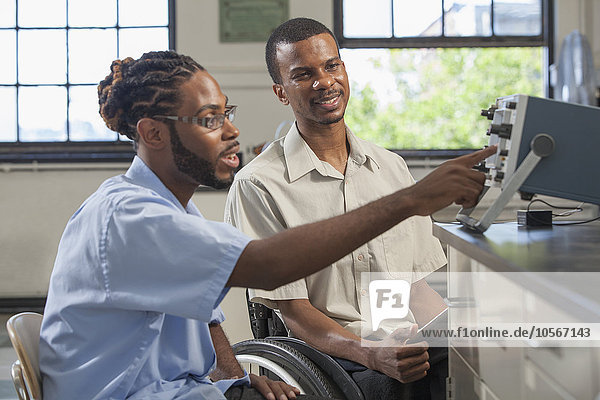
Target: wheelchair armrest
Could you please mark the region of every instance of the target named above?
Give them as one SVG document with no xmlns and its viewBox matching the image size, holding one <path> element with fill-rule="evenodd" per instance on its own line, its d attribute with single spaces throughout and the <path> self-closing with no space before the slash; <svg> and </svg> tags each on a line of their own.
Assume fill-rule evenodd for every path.
<svg viewBox="0 0 600 400">
<path fill-rule="evenodd" d="M 246 290 L 246 297 L 250 323 L 252 332 L 255 339 L 263 339 L 269 336 L 287 336 L 287 329 L 276 313 L 265 305 L 259 303 L 251 302 L 249 298 L 248 290 Z"/>
</svg>

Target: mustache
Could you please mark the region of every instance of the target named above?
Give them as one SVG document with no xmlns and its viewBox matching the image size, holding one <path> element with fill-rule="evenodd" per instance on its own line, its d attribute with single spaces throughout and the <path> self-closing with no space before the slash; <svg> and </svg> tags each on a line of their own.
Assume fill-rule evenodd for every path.
<svg viewBox="0 0 600 400">
<path fill-rule="evenodd" d="M 331 90 L 331 91 L 323 93 L 318 97 L 313 99 L 313 103 L 316 102 L 321 101 L 324 99 L 337 96 L 343 95 L 343 91 L 341 90 Z"/>
<path fill-rule="evenodd" d="M 226 149 L 219 153 L 219 157 L 221 157 L 225 155 L 227 153 L 232 149 L 236 147 L 237 146 L 239 146 L 239 142 L 236 140 L 234 140 Z"/>
</svg>

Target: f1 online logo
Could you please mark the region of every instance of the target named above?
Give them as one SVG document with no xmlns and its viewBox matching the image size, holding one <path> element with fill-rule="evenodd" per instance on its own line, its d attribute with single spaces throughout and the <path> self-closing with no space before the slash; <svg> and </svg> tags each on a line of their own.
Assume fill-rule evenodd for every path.
<svg viewBox="0 0 600 400">
<path fill-rule="evenodd" d="M 369 283 L 369 293 L 371 313 L 372 327 L 374 331 L 378 329 L 382 321 L 389 319 L 402 319 L 408 316 L 410 295 L 410 283 L 404 280 L 374 280 Z"/>
</svg>

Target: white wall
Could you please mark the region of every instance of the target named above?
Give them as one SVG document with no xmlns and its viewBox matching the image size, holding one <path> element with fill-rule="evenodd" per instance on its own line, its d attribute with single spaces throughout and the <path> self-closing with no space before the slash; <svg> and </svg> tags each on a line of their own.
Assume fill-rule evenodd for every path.
<svg viewBox="0 0 600 400">
<path fill-rule="evenodd" d="M 82 201 L 106 178 L 123 172 L 127 166 L 111 164 L 86 165 L 75 164 L 71 165 L 42 165 L 38 166 L 0 165 L 0 297 L 29 296 L 40 296 L 45 294 L 59 238 L 67 220 Z M 243 150 L 272 139 L 279 122 L 293 118 L 291 111 L 276 100 L 271 90 L 271 82 L 264 64 L 264 45 L 260 43 L 238 44 L 220 44 L 218 38 L 218 0 L 176 0 L 177 28 L 177 48 L 179 52 L 192 56 L 213 74 L 233 103 L 241 105 L 236 122 L 241 131 L 240 141 Z M 565 35 L 578 27 L 591 40 L 597 67 L 600 66 L 600 0 L 557 0 L 557 47 Z M 227 297 L 223 306 L 229 318 L 224 325 L 232 342 L 250 337 L 242 289 L 234 289 Z M 319 20 L 332 27 L 333 13 L 331 0 L 290 0 L 290 16 L 308 16 Z M 208 218 L 221 221 L 224 206 L 225 192 L 202 192 L 195 195 L 193 199 Z M 422 176 L 428 170 L 418 170 L 417 175 Z"/>
<path fill-rule="evenodd" d="M 600 0 L 556 0 L 555 14 L 556 26 L 555 56 L 558 57 L 562 42 L 565 36 L 577 29 L 589 39 L 596 69 L 600 69 Z"/>
<path fill-rule="evenodd" d="M 219 82 L 225 94 L 229 96 L 231 104 L 242 104 L 236 116 L 236 123 L 241 132 L 239 139 L 243 149 L 271 140 L 280 122 L 286 120 L 293 120 L 293 115 L 289 107 L 285 107 L 278 102 L 272 91 L 272 82 L 267 72 L 264 57 L 264 43 L 219 43 L 219 13 L 217 0 L 202 1 L 192 0 L 178 0 L 176 5 L 177 15 L 177 47 L 178 51 L 191 56 L 206 68 Z M 332 0 L 290 0 L 290 17 L 305 16 L 315 18 L 332 27 L 333 19 Z"/>
</svg>

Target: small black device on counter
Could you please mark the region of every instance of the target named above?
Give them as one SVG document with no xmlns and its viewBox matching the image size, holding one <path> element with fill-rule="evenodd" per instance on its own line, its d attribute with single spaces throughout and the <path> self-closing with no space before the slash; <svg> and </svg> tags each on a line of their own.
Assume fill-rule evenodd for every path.
<svg viewBox="0 0 600 400">
<path fill-rule="evenodd" d="M 517 210 L 517 221 L 518 225 L 533 226 L 552 226 L 552 210 Z"/>
</svg>

